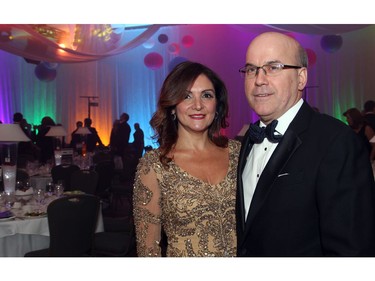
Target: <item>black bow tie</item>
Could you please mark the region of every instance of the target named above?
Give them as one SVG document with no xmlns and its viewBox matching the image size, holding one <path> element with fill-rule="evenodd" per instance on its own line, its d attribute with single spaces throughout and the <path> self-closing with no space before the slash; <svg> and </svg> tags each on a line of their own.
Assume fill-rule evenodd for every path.
<svg viewBox="0 0 375 281">
<path fill-rule="evenodd" d="M 265 127 L 260 127 L 254 124 L 250 124 L 249 131 L 249 136 L 251 141 L 255 143 L 259 143 L 263 142 L 263 141 L 266 136 L 268 140 L 272 143 L 276 143 L 280 142 L 283 136 L 281 135 L 275 135 L 275 129 L 277 125 L 278 121 L 277 120 L 273 120 L 272 122 Z"/>
</svg>

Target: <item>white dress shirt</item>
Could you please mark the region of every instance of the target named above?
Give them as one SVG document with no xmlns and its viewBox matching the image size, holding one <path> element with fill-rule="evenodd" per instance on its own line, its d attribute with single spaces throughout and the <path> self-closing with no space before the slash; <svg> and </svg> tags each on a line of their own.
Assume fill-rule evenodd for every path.
<svg viewBox="0 0 375 281">
<path fill-rule="evenodd" d="M 261 174 L 272 154 L 277 147 L 278 143 L 271 143 L 266 137 L 262 143 L 254 144 L 247 158 L 247 161 L 242 175 L 244 198 L 245 211 L 246 217 L 248 213 L 250 206 L 251 201 L 257 184 Z M 285 134 L 288 127 L 296 115 L 303 103 L 301 98 L 297 103 L 279 118 L 275 131 L 281 135 Z M 265 127 L 266 125 L 260 120 L 260 127 Z"/>
</svg>

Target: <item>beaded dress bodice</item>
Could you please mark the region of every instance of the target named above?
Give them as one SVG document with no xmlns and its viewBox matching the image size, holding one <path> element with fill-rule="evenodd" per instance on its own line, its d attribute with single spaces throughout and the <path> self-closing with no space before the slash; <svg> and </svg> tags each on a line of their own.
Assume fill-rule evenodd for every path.
<svg viewBox="0 0 375 281">
<path fill-rule="evenodd" d="M 137 248 L 138 256 L 161 256 L 161 250 L 159 246 L 162 228 L 168 238 L 167 257 L 194 257 L 235 256 L 236 250 L 235 205 L 236 183 L 236 172 L 240 143 L 236 141 L 230 140 L 228 145 L 229 149 L 229 164 L 226 176 L 220 183 L 213 185 L 207 183 L 189 174 L 171 161 L 168 169 L 164 168 L 159 159 L 159 153 L 157 149 L 146 153 L 139 163 L 134 186 L 134 219 L 137 237 Z"/>
</svg>

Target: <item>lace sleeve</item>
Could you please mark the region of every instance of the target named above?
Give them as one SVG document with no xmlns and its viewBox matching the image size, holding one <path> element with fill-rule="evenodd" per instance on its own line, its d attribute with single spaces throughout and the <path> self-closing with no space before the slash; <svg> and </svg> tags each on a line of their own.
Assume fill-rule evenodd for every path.
<svg viewBox="0 0 375 281">
<path fill-rule="evenodd" d="M 161 224 L 160 189 L 158 183 L 156 174 L 147 158 L 142 158 L 137 168 L 136 176 L 134 186 L 133 205 L 134 221 L 136 234 L 137 250 L 137 255 L 140 257 L 151 257 L 155 256 L 160 257 L 161 255 L 160 241 L 161 237 Z"/>
</svg>

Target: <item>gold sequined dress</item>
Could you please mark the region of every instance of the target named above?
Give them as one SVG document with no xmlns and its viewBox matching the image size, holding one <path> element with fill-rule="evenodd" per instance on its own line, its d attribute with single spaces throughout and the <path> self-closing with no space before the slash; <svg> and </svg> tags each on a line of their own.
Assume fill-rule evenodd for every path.
<svg viewBox="0 0 375 281">
<path fill-rule="evenodd" d="M 168 169 L 163 168 L 159 158 L 159 153 L 158 149 L 147 152 L 141 160 L 138 166 L 135 180 L 133 201 L 134 207 L 134 218 L 137 242 L 137 254 L 142 257 L 149 256 L 161 256 L 161 249 L 159 245 L 161 237 L 161 229 L 163 228 L 168 238 L 167 257 L 212 257 L 235 256 L 236 252 L 235 198 L 236 190 L 236 172 L 240 143 L 229 139 L 229 168 L 226 176 L 219 184 L 211 185 L 190 175 L 171 161 Z"/>
</svg>

